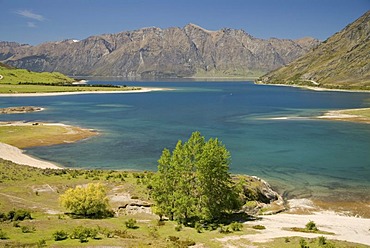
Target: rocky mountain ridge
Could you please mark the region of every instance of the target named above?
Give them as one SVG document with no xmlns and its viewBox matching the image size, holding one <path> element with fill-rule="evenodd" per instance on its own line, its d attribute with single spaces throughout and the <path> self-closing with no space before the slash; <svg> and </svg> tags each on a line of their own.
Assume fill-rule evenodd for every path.
<svg viewBox="0 0 370 248">
<path fill-rule="evenodd" d="M 370 90 L 370 11 L 367 11 L 365 14 L 339 32 L 329 38 L 312 51 L 288 65 L 261 77 L 256 81 L 260 83 L 281 84 L 304 85 L 327 88 L 342 89 L 355 89 Z"/>
<path fill-rule="evenodd" d="M 163 29 L 152 27 L 112 34 L 107 34 L 92 36 L 80 41 L 68 40 L 57 42 L 48 42 L 36 46 L 24 45 L 12 42 L 0 42 L 0 61 L 12 66 L 37 71 L 57 71 L 68 75 L 91 76 L 119 76 L 136 79 L 145 78 L 181 77 L 203 76 L 208 77 L 255 77 L 267 72 L 285 65 L 316 47 L 321 42 L 312 38 L 305 38 L 297 40 L 281 39 L 272 38 L 267 40 L 255 38 L 244 31 L 226 28 L 216 31 L 210 31 L 193 24 L 189 24 L 182 28 L 175 27 Z"/>
</svg>

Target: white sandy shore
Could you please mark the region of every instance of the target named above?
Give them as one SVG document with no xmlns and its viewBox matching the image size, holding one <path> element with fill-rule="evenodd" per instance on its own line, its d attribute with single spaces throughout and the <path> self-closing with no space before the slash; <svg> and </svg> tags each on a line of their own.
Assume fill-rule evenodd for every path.
<svg viewBox="0 0 370 248">
<path fill-rule="evenodd" d="M 255 83 L 253 84 L 259 85 L 276 86 L 287 87 L 291 87 L 305 89 L 316 91 L 325 91 L 342 92 L 355 92 L 360 93 L 358 92 L 365 93 L 370 93 L 370 91 L 368 90 L 354 90 L 340 89 L 336 89 L 324 88 L 311 86 L 297 85 L 281 84 L 277 84 L 259 83 Z"/>
<path fill-rule="evenodd" d="M 38 159 L 32 157 L 23 153 L 23 151 L 13 146 L 6 144 L 0 142 L 0 158 L 7 160 L 9 160 L 15 163 L 30 166 L 39 168 L 43 169 L 48 168 L 56 169 L 60 169 L 62 167 L 57 166 L 56 164 Z"/>
<path fill-rule="evenodd" d="M 148 88 L 150 87 L 144 88 L 142 86 L 140 90 L 132 90 L 112 91 L 89 91 L 69 92 L 62 92 L 42 93 L 18 93 L 0 94 L 0 97 L 29 97 L 50 96 L 59 96 L 70 95 L 91 94 L 116 94 L 137 93 L 143 93 L 148 92 L 155 91 L 172 90 L 168 88 Z"/>
<path fill-rule="evenodd" d="M 329 240 L 332 239 L 364 244 L 370 245 L 370 219 L 345 216 L 339 215 L 333 212 L 324 211 L 322 212 L 317 212 L 311 215 L 287 214 L 283 213 L 275 215 L 261 216 L 261 219 L 253 222 L 248 222 L 245 224 L 258 225 L 263 225 L 267 229 L 259 231 L 259 233 L 250 235 L 232 236 L 216 239 L 226 244 L 229 241 L 244 239 L 253 242 L 268 242 L 275 238 L 299 236 L 299 237 L 312 238 L 323 236 Z M 314 221 L 319 230 L 334 233 L 334 235 L 328 235 L 309 233 L 297 232 L 286 230 L 293 227 L 304 228 L 309 221 Z"/>
<path fill-rule="evenodd" d="M 44 169 L 46 168 L 61 169 L 61 167 L 51 162 L 46 161 L 26 155 L 22 150 L 16 147 L 0 142 L 0 158 L 11 161 L 15 163 Z M 30 122 L 18 121 L 9 121 L 7 122 L 0 122 L 0 126 L 31 126 L 35 123 Z M 38 123 L 38 125 L 55 126 L 60 126 L 69 127 L 71 126 L 61 123 Z"/>
</svg>

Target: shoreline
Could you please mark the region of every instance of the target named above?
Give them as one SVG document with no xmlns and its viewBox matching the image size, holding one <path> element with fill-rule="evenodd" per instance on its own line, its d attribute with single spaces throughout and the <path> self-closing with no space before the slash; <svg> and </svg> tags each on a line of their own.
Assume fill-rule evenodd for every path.
<svg viewBox="0 0 370 248">
<path fill-rule="evenodd" d="M 252 224 L 265 226 L 266 230 L 262 230 L 255 234 L 251 234 L 238 236 L 229 236 L 222 238 L 215 238 L 219 241 L 225 243 L 232 241 L 242 240 L 245 239 L 252 242 L 261 243 L 269 242 L 276 238 L 291 237 L 315 238 L 323 236 L 329 240 L 333 239 L 334 240 L 347 241 L 359 244 L 370 245 L 369 231 L 370 219 L 338 215 L 334 212 L 330 211 L 320 211 L 309 215 L 305 214 L 300 215 L 287 213 L 283 213 L 274 215 L 258 216 L 261 217 Z M 289 230 L 290 228 L 297 227 L 303 228 L 310 221 L 314 221 L 320 231 L 326 231 L 334 234 L 307 233 Z"/>
<path fill-rule="evenodd" d="M 4 93 L 0 94 L 0 97 L 30 97 L 49 96 L 62 96 L 71 95 L 92 94 L 118 94 L 139 93 L 145 93 L 155 91 L 160 91 L 171 90 L 173 89 L 165 88 L 145 87 L 143 87 L 139 90 L 132 90 L 112 91 L 89 91 L 69 92 L 56 92 L 36 93 Z"/>
<path fill-rule="evenodd" d="M 72 143 L 92 137 L 98 135 L 98 134 L 95 130 L 85 129 L 61 123 L 52 123 L 36 122 L 14 121 L 0 121 L 0 126 L 5 127 L 31 127 L 54 126 L 61 127 L 65 128 L 67 132 L 73 135 L 77 134 L 78 136 L 73 136 L 66 140 L 66 138 L 59 140 L 50 141 L 44 140 L 29 143 L 23 147 L 25 148 L 27 147 L 40 146 L 44 146 L 55 145 L 59 144 Z M 44 169 L 48 168 L 55 169 L 63 169 L 63 166 L 58 164 L 54 162 L 48 161 L 26 154 L 24 150 L 22 150 L 23 146 L 21 145 L 17 147 L 8 143 L 0 142 L 0 158 L 2 159 L 11 161 L 18 164 Z"/>
<path fill-rule="evenodd" d="M 34 167 L 42 169 L 63 169 L 63 168 L 55 163 L 44 160 L 38 159 L 40 158 L 35 158 L 31 156 L 24 153 L 24 151 L 14 146 L 13 146 L 0 142 L 0 158 L 11 161 L 18 164 Z"/>
<path fill-rule="evenodd" d="M 324 91 L 331 92 L 339 92 L 356 93 L 370 93 L 370 90 L 359 90 L 341 89 L 334 89 L 317 87 L 300 85 L 279 84 L 277 84 L 259 83 L 254 82 L 255 85 L 275 86 L 284 87 L 290 87 L 304 89 L 320 92 L 326 92 Z"/>
<path fill-rule="evenodd" d="M 346 113 L 349 111 L 369 111 L 370 113 L 370 108 L 358 108 L 354 109 L 351 109 L 333 110 L 325 112 L 323 115 L 315 117 L 316 119 L 329 120 L 341 121 L 354 122 L 359 123 L 370 124 L 370 118 L 366 116 L 362 115 L 358 115 L 351 113 Z"/>
</svg>

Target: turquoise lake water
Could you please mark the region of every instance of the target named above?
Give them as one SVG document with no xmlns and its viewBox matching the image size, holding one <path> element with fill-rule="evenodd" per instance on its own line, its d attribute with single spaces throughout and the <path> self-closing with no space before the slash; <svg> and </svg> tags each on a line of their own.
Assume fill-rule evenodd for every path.
<svg viewBox="0 0 370 248">
<path fill-rule="evenodd" d="M 370 125 L 335 121 L 310 119 L 328 110 L 365 107 L 370 107 L 370 93 L 330 92 L 316 92 L 297 88 L 255 85 L 250 82 L 93 82 L 91 83 L 108 83 L 172 88 L 175 90 L 130 94 L 94 94 L 47 97 L 0 97 L 0 107 L 31 105 L 45 107 L 46 111 L 26 114 L 1 115 L 0 120 L 19 120 L 53 122 L 60 122 L 99 130 L 101 135 L 78 143 L 27 149 L 28 154 L 58 163 L 66 167 L 145 170 L 155 170 L 157 161 L 164 147 L 172 150 L 179 139 L 186 140 L 194 130 L 200 131 L 206 138 L 217 137 L 225 144 L 232 157 L 231 172 L 254 175 L 264 178 L 288 197 L 311 197 L 341 199 L 369 199 L 370 185 Z"/>
</svg>

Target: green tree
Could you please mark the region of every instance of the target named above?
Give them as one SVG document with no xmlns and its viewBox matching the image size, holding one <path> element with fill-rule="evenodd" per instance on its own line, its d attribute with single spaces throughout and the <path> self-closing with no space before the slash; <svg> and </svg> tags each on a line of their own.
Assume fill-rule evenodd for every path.
<svg viewBox="0 0 370 248">
<path fill-rule="evenodd" d="M 207 141 L 199 132 L 194 132 L 191 136 L 188 141 L 184 143 L 180 139 L 172 153 L 168 149 L 164 149 L 162 155 L 158 161 L 158 172 L 153 179 L 152 186 L 152 197 L 156 204 L 155 211 L 161 215 L 165 215 L 171 219 L 174 219 L 181 223 L 186 224 L 191 220 L 202 220 L 211 221 L 220 217 L 222 213 L 239 208 L 238 194 L 232 181 L 228 171 L 230 162 L 230 155 L 224 145 L 216 139 L 211 139 Z"/>
<path fill-rule="evenodd" d="M 68 189 L 64 194 L 60 196 L 60 201 L 63 206 L 71 211 L 75 214 L 80 215 L 87 217 L 99 218 L 104 217 L 111 215 L 111 211 L 109 209 L 109 205 L 105 187 L 99 183 L 89 183 L 86 187 L 78 186 L 73 189 Z"/>
</svg>

